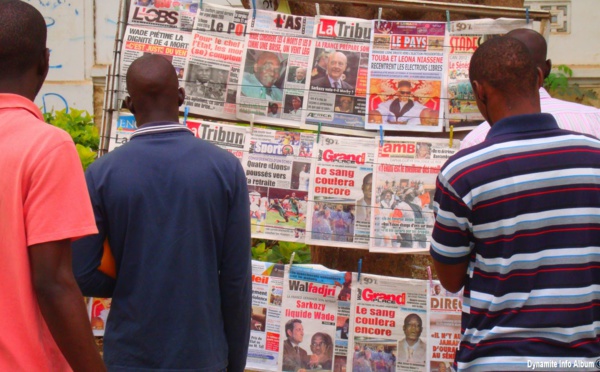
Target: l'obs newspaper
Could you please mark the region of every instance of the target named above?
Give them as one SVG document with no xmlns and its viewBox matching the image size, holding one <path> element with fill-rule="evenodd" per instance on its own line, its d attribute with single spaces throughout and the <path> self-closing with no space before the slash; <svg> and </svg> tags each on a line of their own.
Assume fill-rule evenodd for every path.
<svg viewBox="0 0 600 372">
<path fill-rule="evenodd" d="M 435 219 L 433 213 L 433 202 L 436 178 L 444 162 L 459 149 L 460 142 L 455 140 L 450 148 L 447 140 L 443 139 L 400 137 L 385 137 L 382 145 L 378 147 L 375 160 L 372 202 L 374 209 L 371 218 L 371 233 L 372 243 L 369 248 L 371 252 L 405 253 L 427 252 Z"/>
<path fill-rule="evenodd" d="M 228 119 L 236 119 L 236 97 L 238 85 L 240 81 L 240 69 L 244 47 L 246 24 L 249 12 L 247 10 L 208 4 L 205 4 L 198 12 L 191 37 L 191 43 L 185 68 L 185 82 L 186 98 L 185 103 L 190 109 L 191 113 Z"/>
<path fill-rule="evenodd" d="M 180 0 L 171 2 L 157 1 L 152 4 L 148 1 L 139 0 L 135 2 L 131 2 L 128 18 L 128 25 L 134 25 L 167 28 L 185 31 L 191 31 L 197 11 L 199 7 L 199 0 Z"/>
<path fill-rule="evenodd" d="M 450 367 L 454 361 L 456 350 L 460 342 L 461 332 L 460 334 L 462 307 L 462 290 L 458 293 L 452 293 L 443 289 L 439 281 L 430 281 L 430 326 L 429 333 L 431 358 L 429 371 L 434 372 L 443 372 L 450 371 Z"/>
<path fill-rule="evenodd" d="M 200 120 L 188 120 L 186 122 L 187 127 L 193 132 L 196 137 L 210 142 L 232 153 L 241 162 L 244 156 L 248 151 L 249 142 L 247 139 L 250 134 L 249 128 L 238 126 L 204 121 Z"/>
<path fill-rule="evenodd" d="M 375 154 L 375 140 L 362 138 L 325 135 L 321 135 L 320 140 L 316 147 L 316 158 L 313 163 L 312 176 L 313 183 L 310 194 L 307 221 L 307 243 L 311 244 L 368 249 L 369 243 L 373 165 Z"/>
<path fill-rule="evenodd" d="M 251 331 L 249 347 L 246 365 L 248 369 L 264 371 L 278 371 L 278 357 L 280 334 L 281 312 L 283 285 L 284 265 L 257 261 L 252 261 L 252 302 Z"/>
<path fill-rule="evenodd" d="M 359 283 L 353 287 L 352 305 L 353 315 L 350 321 L 350 333 L 347 371 L 385 371 L 389 372 L 398 371 L 428 371 L 427 336 L 429 332 L 427 306 L 428 294 L 426 282 L 421 280 L 395 278 L 366 274 L 362 274 Z"/>
<path fill-rule="evenodd" d="M 251 135 L 249 151 L 244 158 L 243 163 L 246 174 L 250 196 L 250 210 L 252 221 L 252 236 L 256 238 L 289 241 L 305 242 L 306 221 L 308 193 L 310 181 L 310 171 L 315 135 L 296 131 L 280 131 L 268 129 L 254 128 Z"/>
<path fill-rule="evenodd" d="M 348 333 L 352 282 L 356 282 L 356 274 L 349 272 L 341 272 L 324 268 L 318 268 L 302 265 L 285 265 L 285 274 L 280 334 L 279 360 L 280 370 L 296 372 L 300 369 L 323 371 L 331 371 L 339 366 L 345 366 L 347 362 L 346 358 L 348 351 Z"/>
</svg>

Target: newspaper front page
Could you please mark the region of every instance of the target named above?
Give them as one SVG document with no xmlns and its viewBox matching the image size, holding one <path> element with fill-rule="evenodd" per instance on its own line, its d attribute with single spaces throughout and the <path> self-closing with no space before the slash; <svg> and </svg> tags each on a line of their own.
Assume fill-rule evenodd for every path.
<svg viewBox="0 0 600 372">
<path fill-rule="evenodd" d="M 104 336 L 111 305 L 111 298 L 103 298 L 91 297 L 87 299 L 87 306 L 88 314 L 94 336 L 98 336 L 102 337 Z"/>
<path fill-rule="evenodd" d="M 305 241 L 308 192 L 310 185 L 310 171 L 315 135 L 311 133 L 254 128 L 251 134 L 249 149 L 244 158 L 243 163 L 246 174 L 250 199 L 251 227 L 252 237 L 284 241 L 301 242 Z"/>
<path fill-rule="evenodd" d="M 368 371 L 428 371 L 427 335 L 429 331 L 429 322 L 427 309 L 428 299 L 427 281 L 387 277 L 368 274 L 361 274 L 359 283 L 353 287 L 352 304 L 352 316 L 350 321 L 349 350 L 346 370 L 359 372 Z"/>
<path fill-rule="evenodd" d="M 369 61 L 369 66 L 366 125 L 366 129 L 375 129 L 394 130 L 428 132 L 441 132 L 443 128 L 443 116 L 445 105 L 442 88 L 445 78 L 446 56 L 444 52 L 446 24 L 437 22 L 384 21 L 373 20 L 372 49 Z"/>
<path fill-rule="evenodd" d="M 250 18 L 246 39 L 246 49 L 242 59 L 242 77 L 240 81 L 241 86 L 237 93 L 237 114 L 238 118 L 249 121 L 255 118 L 257 122 L 299 128 L 302 117 L 302 108 L 307 96 L 307 79 L 296 80 L 296 72 L 300 69 L 308 69 L 308 59 L 313 41 L 314 18 L 283 14 L 271 11 L 256 10 L 256 17 Z"/>
<path fill-rule="evenodd" d="M 119 99 L 124 100 L 127 95 L 125 78 L 129 67 L 133 61 L 146 54 L 156 54 L 165 57 L 174 67 L 179 79 L 183 79 L 187 53 L 190 41 L 190 33 L 181 31 L 163 28 L 153 28 L 142 26 L 127 26 L 124 36 L 123 45 L 121 53 L 121 63 L 119 93 Z"/>
<path fill-rule="evenodd" d="M 154 2 L 140 0 L 131 2 L 128 17 L 128 25 L 145 26 L 174 29 L 191 32 L 196 14 L 199 7 L 199 0 L 183 0 L 163 2 Z"/>
<path fill-rule="evenodd" d="M 286 265 L 285 269 L 283 299 L 280 332 L 281 336 L 279 344 L 279 362 L 280 370 L 296 372 L 300 369 L 319 371 L 343 370 L 347 362 L 348 346 L 348 330 L 350 322 L 350 306 L 352 299 L 352 287 L 356 280 L 356 273 L 335 271 L 324 268 L 314 268 L 307 265 Z"/>
<path fill-rule="evenodd" d="M 506 33 L 517 28 L 532 28 L 533 22 L 528 25 L 525 20 L 499 18 L 501 19 L 490 19 L 468 20 L 451 22 L 449 42 L 447 49 L 449 56 L 447 74 L 447 95 L 448 101 L 446 117 L 455 130 L 470 130 L 485 120 L 479 111 L 473 93 L 468 72 L 471 58 L 476 49 L 484 42 L 489 39 Z"/>
<path fill-rule="evenodd" d="M 198 13 L 191 36 L 190 46 L 184 72 L 186 96 L 185 104 L 191 113 L 201 115 L 231 120 L 236 118 L 236 97 L 238 86 L 240 82 L 240 68 L 244 49 L 246 26 L 249 12 L 247 10 L 208 4 L 204 4 Z"/>
<path fill-rule="evenodd" d="M 281 308 L 283 296 L 283 287 L 284 265 L 257 261 L 252 261 L 252 300 L 251 333 L 246 368 L 259 371 L 278 371 L 278 357 L 281 317 Z"/>
<path fill-rule="evenodd" d="M 372 137 L 377 133 L 365 131 L 367 75 L 372 25 L 371 21 L 351 18 L 320 16 L 316 25 L 314 37 L 315 39 L 309 60 L 309 68 L 305 71 L 306 79 L 310 80 L 308 98 L 304 106 L 304 127 L 315 130 L 321 122 L 324 131 Z"/>
<path fill-rule="evenodd" d="M 457 348 L 460 343 L 461 333 L 462 290 L 458 293 L 452 293 L 445 290 L 441 285 L 439 281 L 430 281 L 430 288 L 431 295 L 430 300 L 430 345 L 431 359 L 429 372 L 442 372 L 449 371 L 454 361 L 455 355 Z"/>
<path fill-rule="evenodd" d="M 368 249 L 369 243 L 373 165 L 375 154 L 375 139 L 326 135 L 321 135 L 319 143 L 315 145 L 315 158 L 311 172 L 312 186 L 310 190 L 309 203 L 307 219 L 307 244 L 342 247 Z"/>
<path fill-rule="evenodd" d="M 248 127 L 239 126 L 205 121 L 201 120 L 192 120 L 188 119 L 186 122 L 187 127 L 193 132 L 196 137 L 210 142 L 228 151 L 238 158 L 241 162 L 244 156 L 248 152 L 250 132 Z"/>
<path fill-rule="evenodd" d="M 109 152 L 122 145 L 128 142 L 130 138 L 133 133 L 137 128 L 135 119 L 133 114 L 125 113 L 118 113 L 118 115 L 115 113 L 112 117 L 110 136 L 108 144 L 108 150 Z"/>
<path fill-rule="evenodd" d="M 448 139 L 405 137 L 385 137 L 382 145 L 378 147 L 375 161 L 372 203 L 374 207 L 371 219 L 371 252 L 398 253 L 409 253 L 428 252 L 434 223 L 433 206 L 436 178 L 442 166 L 449 157 L 458 151 L 460 143 L 455 140 L 450 148 Z"/>
</svg>

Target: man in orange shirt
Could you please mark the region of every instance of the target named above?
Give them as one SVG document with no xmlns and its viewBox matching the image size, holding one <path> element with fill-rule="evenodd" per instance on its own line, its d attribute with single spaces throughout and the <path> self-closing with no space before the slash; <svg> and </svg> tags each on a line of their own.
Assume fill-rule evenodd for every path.
<svg viewBox="0 0 600 372">
<path fill-rule="evenodd" d="M 94 342 L 83 299 L 71 270 L 71 240 L 97 232 L 81 164 L 71 138 L 66 132 L 44 123 L 42 114 L 32 101 L 40 90 L 48 71 L 49 63 L 49 51 L 46 47 L 46 26 L 43 16 L 27 2 L 16 0 L 2 0 L 0 4 L 0 162 L 0 250 L 3 258 L 0 262 L 0 288 L 3 304 L 0 308 L 0 371 L 105 371 L 104 366 Z"/>
</svg>

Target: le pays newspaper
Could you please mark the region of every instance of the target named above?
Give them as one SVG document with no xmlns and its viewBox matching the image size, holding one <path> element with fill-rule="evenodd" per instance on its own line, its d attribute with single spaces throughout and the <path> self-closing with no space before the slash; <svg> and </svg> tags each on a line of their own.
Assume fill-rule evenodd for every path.
<svg viewBox="0 0 600 372">
<path fill-rule="evenodd" d="M 372 25 L 371 21 L 351 18 L 321 16 L 316 19 L 317 23 L 315 29 L 313 46 L 309 59 L 308 72 L 305 68 L 306 79 L 310 80 L 308 98 L 304 105 L 303 127 L 315 130 L 321 125 L 327 127 L 328 132 L 373 137 L 374 133 L 365 131 L 366 98 L 367 86 L 367 75 Z"/>
<path fill-rule="evenodd" d="M 373 20 L 372 47 L 369 63 L 366 128 L 371 129 L 397 130 L 427 132 L 441 132 L 443 128 L 443 114 L 445 110 L 442 87 L 445 79 L 446 56 L 444 52 L 446 23 L 433 22 L 387 21 Z"/>
<path fill-rule="evenodd" d="M 470 82 L 468 72 L 471 58 L 476 49 L 484 42 L 490 38 L 505 34 L 513 29 L 522 28 L 533 28 L 533 22 L 528 23 L 524 20 L 499 18 L 501 19 L 487 19 L 456 21 L 450 23 L 449 47 L 446 48 L 449 55 L 447 73 L 447 94 L 448 102 L 446 114 L 449 124 L 454 126 L 454 130 L 470 130 L 485 120 L 477 107 Z"/>
<path fill-rule="evenodd" d="M 460 141 L 453 141 L 451 148 L 447 139 L 404 137 L 385 137 L 382 145 L 377 148 L 374 170 L 374 176 L 372 197 L 373 213 L 371 217 L 371 252 L 398 253 L 409 253 L 428 252 L 431 234 L 435 220 L 433 212 L 433 202 L 437 175 L 447 159 L 459 150 Z"/>
<path fill-rule="evenodd" d="M 185 67 L 185 82 L 186 98 L 185 103 L 189 108 L 190 112 L 195 114 L 218 117 L 222 119 L 236 119 L 236 97 L 238 86 L 240 82 L 240 69 L 244 47 L 248 10 L 215 5 L 205 4 L 198 12 L 191 36 L 191 43 Z"/>
<path fill-rule="evenodd" d="M 263 123 L 299 128 L 301 119 L 303 103 L 306 99 L 306 92 L 307 84 L 306 79 L 296 81 L 296 71 L 300 68 L 307 69 L 309 56 L 313 40 L 314 18 L 291 15 L 256 9 L 255 14 L 249 21 L 246 39 L 246 49 L 242 59 L 242 79 L 237 94 L 237 118 L 250 121 L 255 119 Z"/>
<path fill-rule="evenodd" d="M 306 228 L 308 232 L 306 242 L 310 244 L 329 246 L 368 249 L 369 243 L 371 204 L 371 187 L 373 175 L 373 164 L 375 156 L 375 140 L 365 138 L 328 135 L 321 135 L 319 142 L 315 147 L 315 158 L 312 163 L 311 174 L 312 184 L 310 188 L 309 203 Z"/>
</svg>

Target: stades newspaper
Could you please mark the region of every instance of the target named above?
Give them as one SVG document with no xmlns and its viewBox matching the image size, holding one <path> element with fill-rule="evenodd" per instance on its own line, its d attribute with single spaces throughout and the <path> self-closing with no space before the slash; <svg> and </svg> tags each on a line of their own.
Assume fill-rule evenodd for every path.
<svg viewBox="0 0 600 372">
<path fill-rule="evenodd" d="M 352 306 L 348 352 L 347 371 L 428 371 L 427 336 L 429 334 L 427 305 L 428 301 L 427 281 L 419 280 L 387 277 L 367 274 L 362 274 L 359 282 L 352 289 Z"/>
<path fill-rule="evenodd" d="M 376 154 L 372 197 L 373 213 L 371 217 L 371 252 L 400 253 L 409 253 L 428 252 L 430 238 L 434 223 L 433 204 L 436 179 L 440 169 L 447 159 L 459 150 L 459 141 L 454 141 L 451 148 L 447 139 L 396 137 L 385 137 L 382 145 L 378 147 Z"/>
<path fill-rule="evenodd" d="M 250 133 L 249 128 L 240 126 L 230 125 L 199 120 L 190 120 L 188 119 L 186 123 L 187 127 L 193 132 L 196 137 L 210 142 L 232 153 L 241 162 L 244 156 L 248 151 Z"/>
<path fill-rule="evenodd" d="M 307 243 L 320 245 L 340 247 L 368 249 L 369 243 L 371 204 L 371 190 L 375 152 L 375 139 L 336 136 L 332 135 L 321 135 L 319 143 L 315 147 L 315 156 L 311 171 L 312 186 L 310 190 L 307 220 Z"/>
<path fill-rule="evenodd" d="M 252 301 L 251 332 L 246 367 L 253 370 L 266 371 L 278 371 L 279 334 L 280 330 L 283 286 L 284 265 L 257 261 L 252 261 Z"/>
<path fill-rule="evenodd" d="M 442 88 L 445 78 L 446 56 L 444 52 L 446 24 L 437 22 L 385 21 L 373 20 L 372 49 L 369 61 L 369 67 L 367 103 L 368 107 L 366 129 L 379 129 L 380 125 L 385 130 L 394 130 L 428 132 L 441 132 L 443 127 L 443 116 L 445 104 Z"/>
<path fill-rule="evenodd" d="M 304 122 L 306 128 L 316 130 L 320 122 L 330 132 L 373 137 L 375 133 L 365 131 L 366 98 L 367 86 L 367 75 L 372 25 L 371 21 L 351 18 L 322 16 L 317 18 L 318 22 L 315 28 L 314 41 L 311 51 L 306 79 L 310 80 L 308 98 L 304 107 Z M 338 87 L 332 86 L 332 82 Z"/>
<path fill-rule="evenodd" d="M 189 107 L 191 113 L 216 117 L 223 119 L 236 119 L 236 97 L 238 85 L 240 81 L 240 69 L 244 48 L 246 25 L 249 14 L 247 10 L 208 4 L 205 4 L 198 12 L 191 37 L 190 46 L 184 72 L 186 96 L 185 104 Z"/>
<path fill-rule="evenodd" d="M 343 272 L 305 265 L 286 265 L 285 269 L 283 299 L 280 332 L 281 336 L 279 344 L 279 362 L 280 370 L 296 372 L 300 369 L 323 371 L 342 370 L 345 365 L 348 352 L 348 333 L 352 287 L 352 283 L 356 282 L 356 273 Z"/>
<path fill-rule="evenodd" d="M 237 94 L 237 118 L 250 121 L 256 116 L 256 120 L 264 123 L 299 128 L 301 119 L 303 103 L 306 99 L 306 82 L 296 82 L 295 73 L 298 68 L 307 68 L 309 55 L 311 49 L 314 24 L 314 18 L 291 15 L 262 10 L 256 10 L 256 15 L 250 19 L 246 39 L 246 48 L 242 61 L 242 77 L 240 81 L 241 86 Z"/>
<path fill-rule="evenodd" d="M 441 285 L 439 281 L 430 281 L 430 311 L 429 346 L 431 358 L 429 371 L 438 372 L 449 371 L 454 361 L 456 351 L 460 342 L 461 334 L 462 296 L 462 290 L 458 293 L 452 293 L 445 290 Z"/>
<path fill-rule="evenodd" d="M 268 129 L 254 128 L 251 134 L 249 149 L 244 158 L 243 165 L 246 174 L 250 196 L 251 230 L 254 238 L 300 242 L 304 242 L 305 238 L 306 213 L 310 178 L 310 170 L 315 134 L 295 131 L 283 131 Z"/>
<path fill-rule="evenodd" d="M 524 20 L 499 18 L 501 19 L 485 19 L 458 21 L 451 22 L 449 45 L 447 51 L 449 55 L 447 73 L 447 95 L 448 101 L 446 117 L 455 130 L 470 130 L 485 120 L 478 110 L 473 93 L 468 72 L 471 58 L 476 49 L 485 41 L 490 38 L 502 35 L 516 28 L 533 28 L 533 22 L 528 23 Z"/>
</svg>

